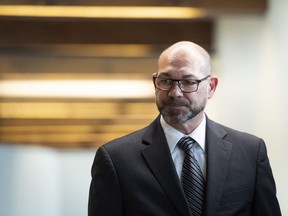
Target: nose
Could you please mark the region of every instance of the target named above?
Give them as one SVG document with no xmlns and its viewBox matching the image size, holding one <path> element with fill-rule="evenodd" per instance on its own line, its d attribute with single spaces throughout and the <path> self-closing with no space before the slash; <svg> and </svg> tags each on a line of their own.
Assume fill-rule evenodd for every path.
<svg viewBox="0 0 288 216">
<path fill-rule="evenodd" d="M 178 81 L 174 81 L 172 88 L 169 90 L 168 95 L 168 96 L 173 97 L 182 97 L 183 95 L 183 93 L 179 85 L 180 85 Z"/>
</svg>

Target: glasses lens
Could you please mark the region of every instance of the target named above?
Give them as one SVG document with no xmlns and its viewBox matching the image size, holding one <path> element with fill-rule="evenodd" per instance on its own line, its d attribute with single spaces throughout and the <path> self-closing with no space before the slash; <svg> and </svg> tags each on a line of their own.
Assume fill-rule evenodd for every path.
<svg viewBox="0 0 288 216">
<path fill-rule="evenodd" d="M 173 81 L 169 79 L 167 79 L 155 78 L 155 81 L 156 87 L 162 90 L 170 90 L 173 85 Z"/>
<path fill-rule="evenodd" d="M 198 84 L 199 83 L 194 80 L 181 80 L 180 83 L 180 87 L 182 91 L 186 92 L 190 92 L 197 91 Z"/>
</svg>

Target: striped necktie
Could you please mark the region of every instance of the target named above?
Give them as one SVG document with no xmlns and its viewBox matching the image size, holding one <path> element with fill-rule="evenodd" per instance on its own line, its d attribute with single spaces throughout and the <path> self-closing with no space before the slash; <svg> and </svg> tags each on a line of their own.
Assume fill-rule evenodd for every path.
<svg viewBox="0 0 288 216">
<path fill-rule="evenodd" d="M 191 215 L 196 216 L 203 216 L 204 206 L 205 183 L 202 172 L 198 163 L 193 153 L 193 149 L 197 144 L 195 140 L 188 136 L 186 137 L 182 137 L 178 143 L 178 145 L 184 152 L 184 158 L 182 170 L 182 175 L 181 177 L 183 189 L 185 194 L 191 211 Z"/>
</svg>

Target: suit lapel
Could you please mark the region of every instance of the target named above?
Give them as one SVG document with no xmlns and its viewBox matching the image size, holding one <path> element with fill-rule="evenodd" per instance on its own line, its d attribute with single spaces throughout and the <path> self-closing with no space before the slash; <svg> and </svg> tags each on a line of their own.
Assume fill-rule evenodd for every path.
<svg viewBox="0 0 288 216">
<path fill-rule="evenodd" d="M 189 211 L 183 191 L 180 184 L 170 152 L 166 139 L 159 122 L 159 117 L 148 128 L 146 132 L 143 137 L 144 142 L 148 145 L 146 148 L 142 150 L 142 154 L 151 170 L 168 197 L 175 206 L 181 215 L 189 215 Z"/>
<path fill-rule="evenodd" d="M 226 176 L 229 165 L 230 155 L 231 157 L 232 143 L 228 142 L 223 139 L 226 134 L 225 130 L 217 124 L 212 121 L 208 119 L 207 122 L 206 138 L 207 160 L 207 177 L 206 200 L 206 215 L 215 215 L 215 214 L 220 203 L 220 199 L 223 191 Z"/>
</svg>

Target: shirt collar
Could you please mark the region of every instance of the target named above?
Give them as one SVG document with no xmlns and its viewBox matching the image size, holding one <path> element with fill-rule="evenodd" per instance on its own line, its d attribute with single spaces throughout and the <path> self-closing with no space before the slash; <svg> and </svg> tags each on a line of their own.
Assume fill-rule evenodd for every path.
<svg viewBox="0 0 288 216">
<path fill-rule="evenodd" d="M 161 114 L 160 123 L 164 131 L 166 139 L 167 139 L 168 145 L 170 149 L 170 151 L 171 153 L 174 149 L 179 140 L 184 136 L 189 136 L 195 140 L 200 146 L 202 149 L 204 153 L 205 151 L 205 145 L 206 125 L 206 118 L 205 116 L 199 125 L 191 134 L 187 135 L 184 134 L 174 128 L 167 123 L 164 119 L 162 115 Z"/>
</svg>

